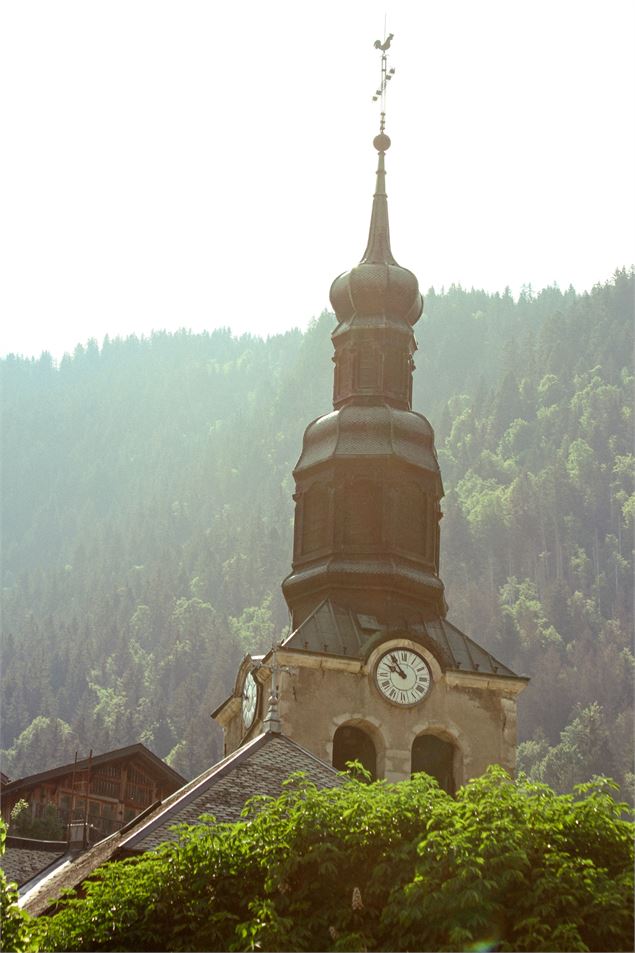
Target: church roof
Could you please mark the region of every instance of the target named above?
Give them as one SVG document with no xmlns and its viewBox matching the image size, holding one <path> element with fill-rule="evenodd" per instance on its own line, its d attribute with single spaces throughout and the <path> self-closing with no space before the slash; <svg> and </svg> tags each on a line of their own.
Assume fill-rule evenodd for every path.
<svg viewBox="0 0 635 953">
<path fill-rule="evenodd" d="M 20 906 L 33 915 L 40 915 L 50 908 L 63 889 L 76 887 L 104 863 L 155 848 L 162 842 L 176 839 L 177 835 L 171 828 L 180 823 L 194 824 L 202 814 L 213 814 L 218 821 L 232 822 L 239 819 L 247 801 L 256 795 L 279 796 L 283 783 L 293 772 L 302 772 L 319 787 L 334 787 L 344 782 L 339 774 L 331 767 L 281 733 L 265 732 L 205 771 L 112 835 L 78 856 L 66 855 L 41 875 L 22 888 Z"/>
<path fill-rule="evenodd" d="M 151 849 L 164 841 L 176 839 L 176 833 L 169 829 L 176 823 L 193 823 L 203 814 L 213 814 L 219 822 L 230 822 L 238 820 L 247 800 L 257 794 L 276 797 L 281 793 L 283 783 L 291 773 L 303 772 L 320 787 L 334 787 L 342 782 L 335 770 L 283 734 L 265 732 L 233 753 L 166 800 L 157 815 L 152 815 L 123 842 L 122 847 L 127 851 L 143 851 Z"/>
<path fill-rule="evenodd" d="M 409 621 L 400 625 L 393 622 L 389 625 L 380 623 L 376 617 L 352 611 L 327 599 L 318 606 L 312 613 L 283 643 L 283 648 L 361 659 L 365 659 L 376 645 L 397 633 L 430 648 L 445 669 L 488 675 L 519 678 L 515 673 L 446 619 L 437 616 L 433 617 L 422 615 L 413 622 L 411 610 Z"/>
</svg>

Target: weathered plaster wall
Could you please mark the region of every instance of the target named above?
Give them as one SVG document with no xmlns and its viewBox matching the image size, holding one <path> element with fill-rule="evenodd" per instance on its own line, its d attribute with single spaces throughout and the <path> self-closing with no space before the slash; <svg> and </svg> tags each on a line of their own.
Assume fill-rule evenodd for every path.
<svg viewBox="0 0 635 953">
<path fill-rule="evenodd" d="M 419 734 L 430 733 L 452 743 L 455 749 L 454 776 L 457 785 L 482 774 L 491 763 L 498 763 L 513 773 L 515 765 L 516 729 L 516 696 L 524 685 L 511 679 L 452 671 L 443 673 L 434 657 L 419 644 L 401 638 L 378 645 L 365 664 L 358 660 L 288 651 L 279 653 L 279 663 L 291 671 L 281 674 L 279 710 L 283 732 L 326 762 L 332 762 L 333 737 L 338 727 L 349 724 L 362 728 L 372 737 L 376 747 L 378 775 L 392 782 L 410 777 L 412 743 Z M 407 645 L 424 655 L 432 673 L 432 686 L 425 700 L 410 708 L 402 708 L 387 701 L 375 686 L 374 669 L 379 657 L 388 647 Z M 240 706 L 227 720 L 226 739 L 228 753 L 243 742 Z M 262 682 L 258 719 L 249 733 L 250 738 L 261 729 L 269 692 L 270 674 L 264 669 L 257 673 Z"/>
</svg>

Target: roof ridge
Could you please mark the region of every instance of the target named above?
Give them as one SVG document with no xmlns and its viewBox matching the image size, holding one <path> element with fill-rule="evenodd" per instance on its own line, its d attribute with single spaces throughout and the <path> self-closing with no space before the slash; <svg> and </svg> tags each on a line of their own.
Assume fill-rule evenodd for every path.
<svg viewBox="0 0 635 953">
<path fill-rule="evenodd" d="M 122 838 L 119 847 L 130 849 L 135 841 L 141 839 L 159 822 L 164 823 L 166 817 L 196 798 L 204 787 L 213 779 L 218 779 L 256 750 L 264 745 L 272 735 L 268 732 L 262 732 L 254 738 L 217 762 L 179 789 L 164 799 L 153 814 L 145 818 L 145 823 L 129 831 L 129 836 Z"/>
</svg>

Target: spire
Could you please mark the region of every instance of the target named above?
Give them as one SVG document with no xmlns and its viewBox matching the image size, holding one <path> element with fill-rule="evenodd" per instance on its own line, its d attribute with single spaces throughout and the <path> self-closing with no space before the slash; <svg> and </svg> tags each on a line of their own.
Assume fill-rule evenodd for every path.
<svg viewBox="0 0 635 953">
<path fill-rule="evenodd" d="M 390 33 L 383 43 L 378 39 L 373 46 L 381 52 L 381 82 L 372 99 L 381 101 L 379 132 L 373 142 L 378 154 L 377 176 L 367 245 L 362 259 L 353 269 L 338 276 L 331 285 L 330 301 L 339 323 L 333 338 L 347 333 L 356 322 L 380 321 L 398 325 L 403 332 L 403 322 L 413 326 L 422 314 L 423 304 L 415 274 L 397 263 L 391 251 L 386 183 L 385 154 L 391 143 L 385 131 L 385 102 L 386 88 L 395 71 L 387 68 L 387 51 L 394 36 Z M 355 389 L 348 386 L 346 372 L 334 389 L 334 403 L 336 407 L 345 392 L 349 398 Z M 401 396 L 397 398 L 403 403 L 408 403 L 402 380 L 397 388 Z M 362 388 L 367 397 L 370 392 L 367 385 Z"/>
<path fill-rule="evenodd" d="M 379 157 L 367 247 L 360 262 L 334 279 L 329 296 L 338 324 L 331 334 L 334 348 L 333 412 L 314 420 L 305 431 L 302 453 L 294 471 L 296 508 L 292 572 L 283 581 L 283 591 L 296 629 L 327 599 L 347 611 L 357 612 L 400 625 L 408 613 L 444 617 L 443 584 L 439 577 L 439 504 L 443 491 L 431 425 L 421 414 L 412 412 L 412 376 L 416 346 L 413 327 L 424 310 L 416 275 L 396 262 L 391 252 L 386 187 L 385 154 L 391 144 L 385 129 L 385 92 L 394 70 L 388 70 L 386 54 L 393 36 L 373 44 L 381 53 L 381 83 L 373 98 L 382 100 L 378 133 L 373 141 Z"/>
<path fill-rule="evenodd" d="M 391 142 L 389 138 L 383 131 L 375 138 L 373 144 L 380 154 L 376 176 L 376 188 L 374 193 L 368 242 L 360 263 L 369 263 L 398 264 L 391 253 L 387 196 L 385 182 L 385 153 L 390 146 Z"/>
</svg>

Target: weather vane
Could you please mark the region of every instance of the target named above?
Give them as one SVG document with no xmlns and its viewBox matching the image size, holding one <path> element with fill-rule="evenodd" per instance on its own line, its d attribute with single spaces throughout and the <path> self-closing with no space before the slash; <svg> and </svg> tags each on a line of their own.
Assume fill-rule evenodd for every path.
<svg viewBox="0 0 635 953">
<path fill-rule="evenodd" d="M 386 91 L 387 83 L 391 80 L 395 73 L 395 68 L 388 69 L 387 60 L 387 52 L 390 47 L 394 34 L 390 33 L 383 41 L 377 39 L 373 47 L 381 51 L 381 78 L 379 87 L 375 92 L 372 98 L 374 102 L 380 100 L 381 107 L 380 120 L 380 133 L 384 133 L 385 127 L 385 113 Z"/>
</svg>

